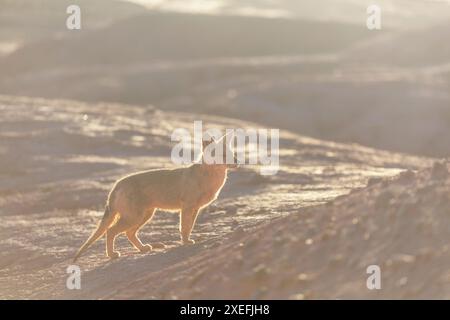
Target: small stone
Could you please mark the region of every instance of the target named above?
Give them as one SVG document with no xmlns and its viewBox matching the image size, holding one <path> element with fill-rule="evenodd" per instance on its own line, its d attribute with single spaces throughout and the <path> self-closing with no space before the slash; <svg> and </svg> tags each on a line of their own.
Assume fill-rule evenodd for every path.
<svg viewBox="0 0 450 320">
<path fill-rule="evenodd" d="M 397 282 L 397 286 L 405 286 L 407 284 L 408 280 L 408 278 L 407 277 L 403 277 Z"/>
<path fill-rule="evenodd" d="M 290 300 L 304 300 L 305 298 L 305 294 L 299 293 L 297 294 L 295 294 L 289 297 Z"/>
<path fill-rule="evenodd" d="M 255 277 L 259 278 L 263 278 L 267 277 L 270 273 L 270 269 L 265 266 L 264 264 L 261 264 L 257 266 L 252 270 Z"/>
<path fill-rule="evenodd" d="M 301 273 L 297 276 L 297 280 L 300 281 L 304 282 L 305 281 L 309 281 L 313 280 L 314 276 L 313 274 Z"/>
<path fill-rule="evenodd" d="M 398 177 L 397 181 L 403 184 L 411 183 L 414 179 L 415 178 L 415 174 L 413 171 L 408 169 L 408 170 L 401 172 Z"/>
</svg>

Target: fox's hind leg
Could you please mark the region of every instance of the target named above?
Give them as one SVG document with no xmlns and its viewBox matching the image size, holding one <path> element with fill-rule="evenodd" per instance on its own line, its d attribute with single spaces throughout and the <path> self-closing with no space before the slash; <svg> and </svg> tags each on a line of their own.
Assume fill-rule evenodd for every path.
<svg viewBox="0 0 450 320">
<path fill-rule="evenodd" d="M 194 240 L 190 239 L 190 236 L 197 217 L 199 209 L 194 207 L 186 207 L 182 209 L 180 217 L 180 226 L 181 240 L 183 244 L 194 244 L 195 242 Z"/>
<path fill-rule="evenodd" d="M 111 228 L 107 230 L 106 237 L 106 249 L 108 257 L 112 259 L 120 257 L 120 253 L 114 250 L 114 244 L 116 236 L 122 233 L 127 230 L 130 226 L 130 224 L 127 220 L 123 218 L 119 218 L 119 219 L 116 224 L 114 224 Z"/>
<path fill-rule="evenodd" d="M 148 244 L 142 244 L 142 243 L 137 236 L 137 233 L 142 226 L 146 224 L 149 220 L 151 220 L 154 214 L 156 208 L 152 208 L 148 210 L 147 209 L 146 213 L 141 221 L 127 230 L 126 233 L 128 239 L 136 249 L 137 249 L 142 253 L 148 252 L 152 250 L 152 246 Z"/>
</svg>

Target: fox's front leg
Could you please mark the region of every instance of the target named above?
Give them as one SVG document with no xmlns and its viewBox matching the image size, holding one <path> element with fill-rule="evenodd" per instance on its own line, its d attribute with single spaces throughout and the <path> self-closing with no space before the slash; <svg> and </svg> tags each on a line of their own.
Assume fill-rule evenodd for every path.
<svg viewBox="0 0 450 320">
<path fill-rule="evenodd" d="M 197 217 L 199 209 L 197 208 L 191 207 L 187 207 L 182 209 L 180 216 L 180 228 L 181 240 L 183 244 L 194 244 L 195 242 L 194 240 L 190 239 L 190 236 Z"/>
</svg>

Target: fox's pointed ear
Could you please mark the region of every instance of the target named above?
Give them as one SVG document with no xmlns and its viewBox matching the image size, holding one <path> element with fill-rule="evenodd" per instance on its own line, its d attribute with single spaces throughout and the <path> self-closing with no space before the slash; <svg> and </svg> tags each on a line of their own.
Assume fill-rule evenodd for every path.
<svg viewBox="0 0 450 320">
<path fill-rule="evenodd" d="M 210 144 L 214 142 L 212 138 L 210 139 L 212 140 L 202 140 L 202 150 L 203 150 Z"/>
</svg>

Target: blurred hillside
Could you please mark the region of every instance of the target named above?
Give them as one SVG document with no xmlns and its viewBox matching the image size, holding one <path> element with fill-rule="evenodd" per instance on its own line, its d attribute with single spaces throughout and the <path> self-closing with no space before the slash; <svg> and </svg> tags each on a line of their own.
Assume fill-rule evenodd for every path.
<svg viewBox="0 0 450 320">
<path fill-rule="evenodd" d="M 79 0 L 75 1 L 65 0 L 0 0 L 0 56 L 10 53 L 22 46 L 32 42 L 36 42 L 43 39 L 57 37 L 63 37 L 65 33 L 64 27 L 67 16 L 66 9 L 69 5 L 77 4 L 83 8 L 82 13 L 83 28 L 90 30 L 107 25 L 113 21 L 143 12 L 145 9 L 138 5 L 132 3 L 115 0 Z"/>
<path fill-rule="evenodd" d="M 320 0 L 308 1 L 286 0 L 269 1 L 265 0 L 248 0 L 244 2 L 239 0 L 128 0 L 131 2 L 140 4 L 152 10 L 189 13 L 197 13 L 221 15 L 235 15 L 269 17 L 279 17 L 320 21 L 330 21 L 360 25 L 366 21 L 366 10 L 369 5 L 378 4 L 383 10 L 383 25 L 390 28 L 401 29 L 409 29 L 420 28 L 441 21 L 449 20 L 450 13 L 445 10 L 448 0 L 394 0 L 379 0 L 375 2 L 371 0 Z"/>
<path fill-rule="evenodd" d="M 104 101 L 144 105 L 153 104 L 163 109 L 220 115 L 255 121 L 268 126 L 286 129 L 317 138 L 345 142 L 354 142 L 383 149 L 440 157 L 450 155 L 445 137 L 450 136 L 449 87 L 450 46 L 444 41 L 449 35 L 450 6 L 447 2 L 412 1 L 381 1 L 383 12 L 383 30 L 370 32 L 365 27 L 366 2 L 347 0 L 335 1 L 323 0 L 315 2 L 282 1 L 277 4 L 251 0 L 246 6 L 231 0 L 216 6 L 203 7 L 208 14 L 194 14 L 197 2 L 145 1 L 146 6 L 137 6 L 129 2 L 117 2 L 107 7 L 115 14 L 106 15 L 97 11 L 103 3 L 85 5 L 93 14 L 83 24 L 83 30 L 75 32 L 66 31 L 62 22 L 57 25 L 46 24 L 47 36 L 38 41 L 28 42 L 0 60 L 0 93 L 55 98 L 67 98 L 93 102 Z M 37 22 L 16 21 L 4 23 L 11 29 L 33 29 Z M 273 18 L 262 17 L 268 10 L 279 12 L 283 10 L 290 14 L 280 14 Z M 11 2 L 2 2 L 13 10 Z"/>
</svg>

